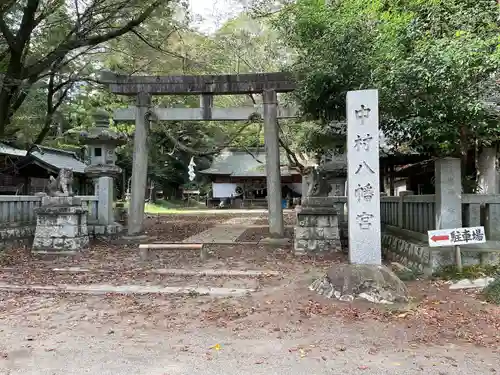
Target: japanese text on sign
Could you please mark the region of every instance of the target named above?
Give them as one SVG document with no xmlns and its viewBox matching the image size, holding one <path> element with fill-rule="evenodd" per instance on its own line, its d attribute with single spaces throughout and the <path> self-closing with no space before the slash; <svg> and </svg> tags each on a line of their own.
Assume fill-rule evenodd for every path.
<svg viewBox="0 0 500 375">
<path fill-rule="evenodd" d="M 457 246 L 470 244 L 483 243 L 486 241 L 486 235 L 485 237 L 484 227 L 471 227 L 467 228 L 460 228 L 436 230 L 432 231 L 428 231 L 428 237 L 430 247 L 451 246 Z"/>
</svg>

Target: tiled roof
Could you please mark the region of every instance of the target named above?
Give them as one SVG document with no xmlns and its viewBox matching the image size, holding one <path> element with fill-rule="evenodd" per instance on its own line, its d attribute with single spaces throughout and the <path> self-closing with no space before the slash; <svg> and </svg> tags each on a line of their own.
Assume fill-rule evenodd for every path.
<svg viewBox="0 0 500 375">
<path fill-rule="evenodd" d="M 266 175 L 265 167 L 266 163 L 266 158 L 264 148 L 263 146 L 260 150 L 242 151 L 236 151 L 229 149 L 223 150 L 214 160 L 210 168 L 200 171 L 199 173 L 209 174 L 226 175 L 241 177 L 265 177 Z M 281 176 L 287 176 L 299 173 L 288 168 L 288 162 L 282 162 L 287 160 L 286 156 L 283 151 L 280 156 L 281 164 Z"/>
<path fill-rule="evenodd" d="M 39 146 L 37 146 L 37 149 L 31 153 L 32 157 L 41 162 L 57 169 L 65 168 L 74 170 L 72 172 L 83 174 L 86 164 L 79 160 L 74 152 Z M 8 145 L 0 143 L 0 154 L 4 154 L 13 156 L 22 157 L 26 155 L 27 151 L 25 150 L 18 149 Z"/>
</svg>

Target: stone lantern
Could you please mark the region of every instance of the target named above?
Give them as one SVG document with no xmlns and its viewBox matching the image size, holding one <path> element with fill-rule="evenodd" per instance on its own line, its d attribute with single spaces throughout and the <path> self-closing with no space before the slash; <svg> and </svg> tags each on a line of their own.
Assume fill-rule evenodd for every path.
<svg viewBox="0 0 500 375">
<path fill-rule="evenodd" d="M 116 159 L 116 147 L 125 144 L 127 140 L 125 135 L 117 132 L 109 128 L 109 113 L 99 108 L 93 115 L 95 126 L 87 132 L 80 133 L 81 144 L 87 144 L 90 157 L 90 165 L 85 168 L 85 174 L 96 181 L 96 194 L 98 197 L 98 216 L 99 226 L 105 230 L 96 229 L 96 233 L 109 234 L 116 233 L 120 226 L 115 222 L 113 209 L 114 191 L 113 179 L 122 173 L 121 168 L 115 165 Z"/>
</svg>

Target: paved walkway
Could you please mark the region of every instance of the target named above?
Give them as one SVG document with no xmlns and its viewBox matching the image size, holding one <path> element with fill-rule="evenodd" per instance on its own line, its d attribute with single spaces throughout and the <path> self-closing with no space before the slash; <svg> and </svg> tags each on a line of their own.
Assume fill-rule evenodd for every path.
<svg viewBox="0 0 500 375">
<path fill-rule="evenodd" d="M 182 241 L 185 243 L 232 243 L 236 241 L 238 237 L 245 232 L 249 225 L 251 225 L 261 217 L 236 217 L 228 220 L 223 223 L 205 231 L 189 237 Z"/>
</svg>

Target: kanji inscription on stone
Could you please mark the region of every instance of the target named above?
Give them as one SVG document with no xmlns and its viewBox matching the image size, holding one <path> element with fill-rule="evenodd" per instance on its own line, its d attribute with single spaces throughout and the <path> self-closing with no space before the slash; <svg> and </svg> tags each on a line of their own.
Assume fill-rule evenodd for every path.
<svg viewBox="0 0 500 375">
<path fill-rule="evenodd" d="M 370 141 L 374 138 L 369 134 L 364 135 L 366 136 L 362 136 L 358 134 L 356 137 L 356 139 L 354 141 L 355 145 L 353 146 L 355 147 L 357 151 L 359 151 L 363 149 L 366 151 L 368 151 L 370 146 Z"/>
<path fill-rule="evenodd" d="M 365 230 L 370 229 L 374 215 L 364 212 L 360 213 L 362 214 L 357 215 L 357 222 L 359 225 L 360 229 Z"/>
<path fill-rule="evenodd" d="M 362 200 L 367 201 L 371 201 L 374 195 L 374 191 L 373 186 L 369 183 L 365 184 L 363 187 L 360 183 L 355 190 L 355 194 L 358 202 Z"/>
<path fill-rule="evenodd" d="M 366 169 L 369 173 L 374 174 L 375 172 L 364 160 L 362 163 L 358 165 L 358 167 L 355 172 L 355 174 L 359 174 L 363 169 Z"/>
<path fill-rule="evenodd" d="M 348 193 L 349 259 L 351 263 L 362 264 L 381 264 L 380 190 L 379 169 L 379 137 L 378 90 L 362 90 L 360 91 L 351 91 L 347 93 L 347 148 L 348 170 Z"/>
<path fill-rule="evenodd" d="M 369 117 L 371 109 L 367 107 L 363 104 L 361 104 L 359 108 L 360 109 L 358 109 L 354 111 L 356 118 L 360 119 L 361 120 L 361 124 L 364 124 L 364 119 Z"/>
</svg>

